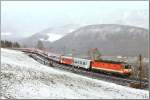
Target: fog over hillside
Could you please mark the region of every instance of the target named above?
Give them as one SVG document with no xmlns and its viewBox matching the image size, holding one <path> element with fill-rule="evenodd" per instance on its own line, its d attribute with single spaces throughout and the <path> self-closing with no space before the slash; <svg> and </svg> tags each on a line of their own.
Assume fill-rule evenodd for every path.
<svg viewBox="0 0 150 100">
<path fill-rule="evenodd" d="M 108 1 L 110 2 L 104 1 L 89 1 L 85 2 L 79 1 L 51 1 L 53 2 L 47 1 L 33 2 L 23 1 L 17 1 L 12 3 L 11 1 L 2 1 L 1 8 L 2 8 L 1 21 L 2 19 L 1 32 L 1 39 L 4 40 L 18 41 L 21 45 L 25 45 L 28 47 L 36 47 L 37 41 L 41 40 L 47 49 L 53 48 L 56 52 L 64 53 L 63 47 L 67 48 L 66 52 L 70 52 L 71 49 L 77 49 L 77 53 L 85 53 L 91 48 L 95 47 L 99 48 L 102 54 L 109 55 L 125 55 L 136 56 L 140 53 L 147 57 L 148 53 L 148 44 L 149 10 L 149 6 L 148 1 Z"/>
<path fill-rule="evenodd" d="M 47 48 L 49 48 L 47 47 L 51 44 L 50 43 L 55 41 L 72 32 L 73 31 L 77 30 L 76 29 L 80 28 L 81 25 L 75 24 L 69 24 L 62 26 L 53 28 L 51 27 L 40 31 L 36 33 L 29 37 L 22 39 L 19 40 L 21 44 L 23 44 L 29 47 L 35 47 L 37 43 L 38 40 L 39 42 L 39 40 L 43 42 Z M 30 41 L 30 45 L 29 43 Z"/>
<path fill-rule="evenodd" d="M 59 29 L 56 31 L 64 31 L 60 29 L 57 28 L 67 25 L 71 26 L 73 24 L 78 24 L 82 26 L 96 24 L 115 24 L 128 25 L 145 28 L 148 29 L 149 23 L 149 5 L 148 1 L 108 1 L 110 2 L 104 1 L 83 1 L 85 2 L 79 1 L 44 1 L 37 2 L 31 1 L 2 1 L 1 4 L 1 33 L 5 34 L 6 33 L 11 33 L 10 36 L 21 37 L 25 37 L 33 35 L 41 31 L 45 30 L 50 28 L 55 29 Z"/>
<path fill-rule="evenodd" d="M 76 49 L 76 52 L 79 53 L 87 53 L 87 51 L 91 49 L 96 47 L 100 50 L 102 54 L 107 55 L 111 55 L 115 56 L 117 55 L 132 56 L 136 56 L 140 53 L 144 55 L 144 56 L 148 56 L 148 30 L 143 28 L 136 27 L 123 25 L 107 24 L 99 24 L 97 25 L 89 25 L 81 28 L 56 41 L 51 44 L 51 47 L 54 48 L 60 52 L 63 53 L 64 47 L 66 48 L 66 52 L 72 49 Z"/>
</svg>

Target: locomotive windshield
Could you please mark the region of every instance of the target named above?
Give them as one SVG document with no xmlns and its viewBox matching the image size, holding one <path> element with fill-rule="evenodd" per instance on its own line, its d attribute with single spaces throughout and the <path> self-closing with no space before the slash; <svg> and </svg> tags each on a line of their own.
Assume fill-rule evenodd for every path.
<svg viewBox="0 0 150 100">
<path fill-rule="evenodd" d="M 127 64 L 125 65 L 125 69 L 131 69 L 131 65 Z"/>
</svg>

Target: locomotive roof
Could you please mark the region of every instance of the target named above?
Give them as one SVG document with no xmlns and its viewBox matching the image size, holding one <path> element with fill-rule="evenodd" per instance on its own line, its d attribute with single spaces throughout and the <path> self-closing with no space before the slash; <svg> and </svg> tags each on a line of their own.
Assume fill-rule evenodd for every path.
<svg viewBox="0 0 150 100">
<path fill-rule="evenodd" d="M 101 62 L 105 62 L 109 63 L 122 64 L 126 64 L 126 63 L 122 61 L 118 61 L 108 60 L 96 60 L 94 61 Z"/>
</svg>

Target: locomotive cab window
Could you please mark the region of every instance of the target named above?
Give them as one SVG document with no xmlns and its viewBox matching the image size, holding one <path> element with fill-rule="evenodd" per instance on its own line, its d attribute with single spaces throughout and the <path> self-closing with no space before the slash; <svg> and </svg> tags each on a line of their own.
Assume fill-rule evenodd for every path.
<svg viewBox="0 0 150 100">
<path fill-rule="evenodd" d="M 125 65 L 125 69 L 130 69 L 131 67 L 131 65 Z"/>
</svg>

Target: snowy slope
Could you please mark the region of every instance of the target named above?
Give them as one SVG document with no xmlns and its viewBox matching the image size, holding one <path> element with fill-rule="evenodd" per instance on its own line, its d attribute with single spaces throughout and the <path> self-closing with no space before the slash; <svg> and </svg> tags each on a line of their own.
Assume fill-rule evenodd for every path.
<svg viewBox="0 0 150 100">
<path fill-rule="evenodd" d="M 38 40 L 41 40 L 45 46 L 45 47 L 49 47 L 51 45 L 49 44 L 57 40 L 58 40 L 68 34 L 74 31 L 80 27 L 81 26 L 83 25 L 75 24 L 66 24 L 68 25 L 59 26 L 55 26 L 47 28 L 36 33 L 30 36 L 19 40 L 20 43 L 27 46 L 31 47 L 35 47 L 37 43 Z M 30 41 L 30 45 L 29 43 Z"/>
<path fill-rule="evenodd" d="M 24 53 L 12 50 L 2 49 L 1 50 L 1 67 L 2 75 L 1 73 L 2 89 L 2 98 L 9 98 L 26 99 L 24 98 L 31 99 L 52 99 L 50 98 L 57 99 L 62 99 L 66 98 L 71 99 L 89 98 L 102 99 L 127 99 L 131 98 L 138 99 L 148 99 L 149 97 L 149 91 L 130 88 L 98 80 L 89 78 L 83 76 L 77 75 L 72 73 L 54 69 L 52 67 L 48 67 L 44 65 L 42 65 L 26 55 Z"/>
<path fill-rule="evenodd" d="M 52 33 L 47 33 L 46 36 L 47 34 L 47 39 L 42 38 L 39 40 L 44 41 L 48 41 L 52 42 L 57 40 L 63 37 L 63 35 Z"/>
</svg>

